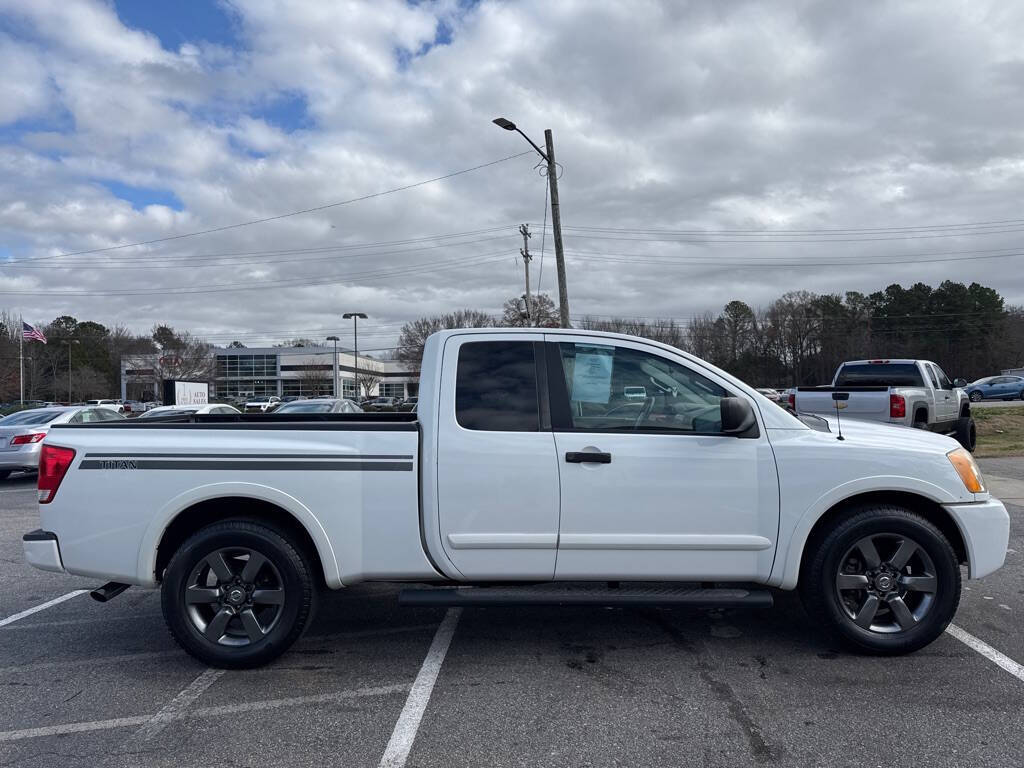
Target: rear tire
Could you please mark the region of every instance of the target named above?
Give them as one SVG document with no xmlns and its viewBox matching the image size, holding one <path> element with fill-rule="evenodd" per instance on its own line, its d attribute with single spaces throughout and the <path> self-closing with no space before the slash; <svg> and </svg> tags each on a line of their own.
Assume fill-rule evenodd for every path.
<svg viewBox="0 0 1024 768">
<path fill-rule="evenodd" d="M 956 423 L 954 436 L 962 446 L 972 453 L 976 450 L 976 426 L 973 418 L 968 416 L 959 418 Z"/>
<path fill-rule="evenodd" d="M 839 523 L 805 552 L 799 587 L 801 599 L 809 615 L 854 650 L 881 655 L 899 655 L 919 650 L 940 636 L 954 616 L 960 600 L 961 576 L 957 558 L 949 542 L 933 524 L 916 514 L 899 506 L 882 504 L 865 507 Z"/>
<path fill-rule="evenodd" d="M 5 479 L 11 474 L 13 470 L 0 470 L 0 480 L 4 480 Z"/>
<path fill-rule="evenodd" d="M 232 519 L 206 526 L 185 541 L 172 557 L 165 572 L 161 596 L 162 610 L 169 630 L 179 645 L 191 655 L 210 666 L 232 669 L 252 668 L 266 664 L 284 653 L 301 635 L 310 621 L 315 607 L 316 583 L 310 560 L 289 533 L 266 524 Z"/>
</svg>

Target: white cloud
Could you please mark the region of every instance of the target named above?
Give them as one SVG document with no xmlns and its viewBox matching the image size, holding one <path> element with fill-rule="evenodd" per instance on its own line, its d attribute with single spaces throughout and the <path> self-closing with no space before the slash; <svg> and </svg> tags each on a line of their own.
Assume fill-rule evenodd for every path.
<svg viewBox="0 0 1024 768">
<path fill-rule="evenodd" d="M 1012 219 L 1023 188 L 1022 9 L 997 3 L 778 4 L 697 2 L 485 2 L 467 8 L 455 3 L 337 3 L 232 2 L 228 7 L 242 44 L 236 49 L 195 40 L 166 51 L 155 34 L 125 27 L 112 6 L 97 0 L 0 1 L 7 24 L 0 40 L 0 68 L 5 74 L 0 123 L 0 233 L 16 257 L 36 257 L 164 237 L 331 203 L 396 187 L 527 149 L 519 137 L 489 124 L 499 114 L 513 118 L 538 142 L 547 126 L 556 132 L 565 225 L 683 229 L 866 227 Z M 495 310 L 521 286 L 515 224 L 541 221 L 545 184 L 527 157 L 447 181 L 324 211 L 145 248 L 42 262 L 48 269 L 4 268 L 0 292 L 46 286 L 44 297 L 0 296 L 0 303 L 31 305 L 38 320 L 65 313 L 146 328 L 158 319 L 205 331 L 341 329 L 340 313 L 356 307 L 372 315 L 366 337 L 387 345 L 402 320 L 463 305 Z M 578 251 L 754 261 L 773 254 L 819 262 L 844 255 L 874 258 L 1016 244 L 1017 233 L 955 239 L 770 246 L 739 243 L 703 245 L 594 239 L 566 230 L 572 313 L 689 316 L 739 297 L 757 305 L 795 287 L 820 291 L 873 290 L 895 281 L 977 280 L 998 287 L 1009 300 L 1024 303 L 1024 273 L 1014 259 L 917 265 L 750 268 L 719 263 L 683 266 L 584 260 Z M 200 256 L 334 247 L 488 228 L 508 224 L 503 239 L 410 250 L 409 246 L 205 259 Z M 135 297 L 57 296 L 57 292 L 271 284 L 279 280 L 318 284 L 258 291 Z M 174 195 L 185 210 L 121 201 L 104 185 L 112 182 Z M 541 287 L 555 290 L 550 237 Z M 441 23 L 451 30 L 451 44 L 433 45 Z M 336 275 L 361 275 L 345 283 L 322 284 Z M 493 260 L 458 270 L 451 263 Z"/>
</svg>

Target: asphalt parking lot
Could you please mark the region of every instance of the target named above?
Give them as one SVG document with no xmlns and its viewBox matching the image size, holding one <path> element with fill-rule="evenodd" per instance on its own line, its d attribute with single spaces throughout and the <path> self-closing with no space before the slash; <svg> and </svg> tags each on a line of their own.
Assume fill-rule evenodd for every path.
<svg viewBox="0 0 1024 768">
<path fill-rule="evenodd" d="M 955 626 L 982 642 L 982 653 L 950 633 L 912 657 L 876 658 L 848 654 L 818 634 L 792 595 L 777 592 L 775 609 L 714 611 L 626 609 L 474 608 L 457 611 L 399 608 L 391 585 L 361 586 L 327 596 L 310 631 L 289 654 L 268 668 L 243 672 L 210 671 L 177 649 L 165 630 L 156 593 L 135 589 L 102 606 L 81 593 L 16 619 L 20 614 L 97 582 L 35 571 L 22 560 L 20 535 L 38 526 L 32 478 L 11 478 L 0 490 L 0 766 L 463 766 L 818 766 L 1024 766 L 1024 534 L 1024 459 L 981 460 L 993 491 L 1011 505 L 1012 529 L 1006 567 L 981 582 L 966 582 Z M 1006 655 L 993 661 L 987 647 Z"/>
</svg>

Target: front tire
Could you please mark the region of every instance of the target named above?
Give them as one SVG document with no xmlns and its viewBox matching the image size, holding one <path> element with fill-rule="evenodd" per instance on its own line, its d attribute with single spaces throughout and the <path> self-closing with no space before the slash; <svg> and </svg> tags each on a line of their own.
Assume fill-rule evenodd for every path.
<svg viewBox="0 0 1024 768">
<path fill-rule="evenodd" d="M 960 566 L 949 542 L 933 524 L 911 511 L 894 505 L 874 505 L 863 508 L 839 523 L 805 553 L 799 588 L 804 606 L 813 618 L 855 650 L 884 655 L 896 655 L 914 652 L 939 637 L 953 618 L 959 603 L 961 584 Z"/>
<path fill-rule="evenodd" d="M 268 663 L 282 654 L 299 638 L 311 619 L 316 593 L 314 573 L 308 557 L 288 532 L 261 523 L 232 519 L 210 525 L 198 531 L 176 551 L 167 567 L 162 585 L 161 602 L 166 623 L 173 637 L 190 655 L 211 666 L 232 669 L 252 668 Z"/>
<path fill-rule="evenodd" d="M 973 402 L 980 402 L 983 398 L 983 397 L 980 391 L 974 391 L 969 394 L 969 399 Z"/>
<path fill-rule="evenodd" d="M 0 470 L 0 480 L 3 480 L 7 478 L 12 472 L 12 470 Z"/>
</svg>

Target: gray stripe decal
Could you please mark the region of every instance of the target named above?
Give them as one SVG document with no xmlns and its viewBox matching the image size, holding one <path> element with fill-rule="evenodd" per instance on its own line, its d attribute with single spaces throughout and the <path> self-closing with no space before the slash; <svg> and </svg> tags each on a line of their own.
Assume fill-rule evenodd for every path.
<svg viewBox="0 0 1024 768">
<path fill-rule="evenodd" d="M 398 460 L 413 460 L 413 455 L 323 454 L 241 454 L 219 453 L 87 453 L 84 458 L 117 458 L 121 459 L 132 458 L 162 458 L 215 459 L 307 459 L 383 460 L 389 459 Z"/>
<path fill-rule="evenodd" d="M 188 461 L 149 459 L 94 460 L 86 459 L 78 467 L 85 470 L 252 470 L 266 471 L 270 470 L 379 471 L 412 471 L 414 465 L 410 462 L 338 461 L 237 461 L 232 460 L 210 461 Z"/>
</svg>

